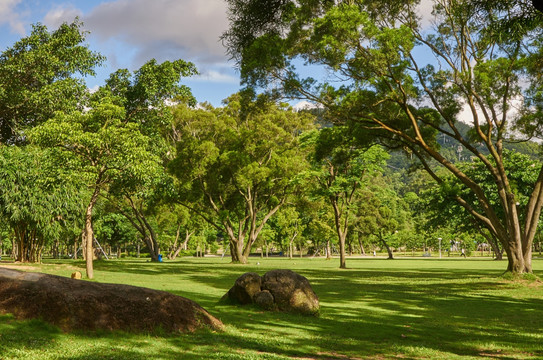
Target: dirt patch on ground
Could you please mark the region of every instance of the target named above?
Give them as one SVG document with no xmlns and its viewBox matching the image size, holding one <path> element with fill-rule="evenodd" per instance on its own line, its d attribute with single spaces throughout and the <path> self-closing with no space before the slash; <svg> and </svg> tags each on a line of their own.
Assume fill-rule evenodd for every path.
<svg viewBox="0 0 543 360">
<path fill-rule="evenodd" d="M 6 268 L 19 270 L 24 271 L 35 271 L 36 269 L 36 267 L 24 265 L 6 264 L 4 264 L 0 263 L 0 267 Z"/>
<path fill-rule="evenodd" d="M 136 332 L 154 330 L 158 328 L 170 332 L 191 332 L 203 327 L 219 330 L 223 328 L 222 323 L 193 301 L 167 292 L 132 286 L 115 284 L 103 284 L 38 273 L 23 272 L 0 266 L 0 313 L 13 313 L 17 319 L 29 319 L 38 318 L 53 324 L 66 331 L 74 329 L 91 330 L 103 329 L 108 330 L 120 330 Z"/>
</svg>

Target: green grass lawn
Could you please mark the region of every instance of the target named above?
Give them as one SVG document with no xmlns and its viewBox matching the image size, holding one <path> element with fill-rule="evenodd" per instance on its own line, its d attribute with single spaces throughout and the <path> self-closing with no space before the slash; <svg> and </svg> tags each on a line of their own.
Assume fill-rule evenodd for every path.
<svg viewBox="0 0 543 360">
<path fill-rule="evenodd" d="M 195 300 L 226 324 L 225 332 L 200 331 L 194 334 L 171 335 L 158 332 L 151 334 L 109 333 L 65 333 L 38 320 L 21 322 L 8 315 L 0 315 L 0 359 L 260 359 L 476 359 L 543 359 L 543 284 L 537 281 L 509 281 L 500 277 L 508 264 L 487 259 L 405 259 L 387 260 L 376 258 L 347 259 L 348 270 L 339 270 L 339 260 L 310 259 L 252 258 L 249 265 L 232 265 L 227 258 L 183 258 L 178 261 L 154 264 L 139 260 L 116 260 L 95 262 L 96 281 L 129 284 L 168 291 Z M 320 318 L 265 312 L 253 307 L 240 307 L 218 304 L 219 299 L 243 272 L 254 271 L 262 275 L 267 271 L 276 268 L 292 269 L 308 278 L 320 299 L 321 314 Z M 68 276 L 77 268 L 84 273 L 84 263 L 69 261 L 47 261 L 41 265 L 23 269 Z M 543 277 L 543 260 L 534 261 L 535 274 Z"/>
</svg>

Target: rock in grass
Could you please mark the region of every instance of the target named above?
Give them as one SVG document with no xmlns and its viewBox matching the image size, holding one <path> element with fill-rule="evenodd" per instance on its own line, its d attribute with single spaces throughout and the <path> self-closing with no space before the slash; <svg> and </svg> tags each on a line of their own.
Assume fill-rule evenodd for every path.
<svg viewBox="0 0 543 360">
<path fill-rule="evenodd" d="M 256 293 L 261 291 L 261 278 L 258 274 L 253 272 L 249 272 L 242 275 L 236 280 L 233 287 L 229 290 L 228 294 L 228 298 L 233 302 L 241 304 L 249 304 L 254 302 L 253 298 Z"/>
<path fill-rule="evenodd" d="M 103 284 L 38 273 L 28 273 L 4 268 L 0 268 L 0 313 L 12 313 L 18 319 L 29 319 L 38 318 L 55 325 L 67 332 L 74 329 L 87 330 L 121 330 L 133 332 L 152 331 L 159 328 L 168 332 L 191 332 L 203 327 L 219 330 L 223 327 L 222 323 L 193 301 L 167 292 L 132 286 L 115 284 Z"/>
<path fill-rule="evenodd" d="M 290 270 L 273 270 L 268 272 L 262 277 L 255 273 L 246 273 L 240 276 L 236 281 L 234 285 L 222 299 L 235 303 L 245 304 L 254 303 L 266 310 L 271 310 L 276 309 L 281 311 L 305 314 L 310 315 L 318 315 L 319 309 L 319 301 L 308 280 L 304 277 Z"/>
<path fill-rule="evenodd" d="M 275 303 L 273 295 L 267 290 L 263 290 L 255 294 L 254 299 L 255 303 L 260 307 L 267 310 L 274 310 L 275 308 Z"/>
<path fill-rule="evenodd" d="M 290 270 L 273 270 L 266 273 L 262 279 L 262 289 L 267 290 L 273 295 L 276 305 L 281 311 L 294 312 L 311 315 L 317 315 L 319 311 L 319 301 L 308 280 L 304 277 Z"/>
</svg>

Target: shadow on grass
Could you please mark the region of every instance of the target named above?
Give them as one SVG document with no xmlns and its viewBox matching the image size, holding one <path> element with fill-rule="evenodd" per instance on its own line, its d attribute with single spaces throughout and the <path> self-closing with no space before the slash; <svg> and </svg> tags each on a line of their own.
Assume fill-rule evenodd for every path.
<svg viewBox="0 0 543 360">
<path fill-rule="evenodd" d="M 228 326 L 224 333 L 202 332 L 174 336 L 159 334 L 152 335 L 148 344 L 145 336 L 119 333 L 105 334 L 78 334 L 80 338 L 97 343 L 94 349 L 86 349 L 75 357 L 72 353 L 56 358 L 75 359 L 110 358 L 115 359 L 141 359 L 146 358 L 185 359 L 276 359 L 301 357 L 313 359 L 366 358 L 389 358 L 400 356 L 405 359 L 432 358 L 485 358 L 518 359 L 543 358 L 543 287 L 536 284 L 521 285 L 499 279 L 499 271 L 484 268 L 462 269 L 452 268 L 450 264 L 424 263 L 424 267 L 404 263 L 382 262 L 351 262 L 353 268 L 346 270 L 321 267 L 309 262 L 299 264 L 293 269 L 309 279 L 321 302 L 321 314 L 319 318 L 261 311 L 257 308 L 221 305 L 216 302 L 232 285 L 236 278 L 244 272 L 255 271 L 261 274 L 281 263 L 284 269 L 295 263 L 275 262 L 259 267 L 255 265 L 243 266 L 216 261 L 192 259 L 186 261 L 154 264 L 137 261 L 97 262 L 95 268 L 100 271 L 129 274 L 144 278 L 148 276 L 165 285 L 164 290 L 195 300 Z M 17 346 L 30 347 L 34 343 L 54 349 L 54 340 L 63 336 L 57 332 L 39 332 L 38 337 L 30 335 L 32 326 L 11 321 L 8 328 L 0 326 L 0 351 L 4 345 L 4 330 L 27 333 Z"/>
<path fill-rule="evenodd" d="M 37 349 L 47 345 L 53 341 L 62 332 L 57 328 L 47 324 L 39 320 L 17 321 L 13 316 L 8 314 L 9 315 L 0 315 L 0 354 L 6 353 L 8 349 L 13 348 L 20 349 L 24 348 L 31 349 Z"/>
</svg>

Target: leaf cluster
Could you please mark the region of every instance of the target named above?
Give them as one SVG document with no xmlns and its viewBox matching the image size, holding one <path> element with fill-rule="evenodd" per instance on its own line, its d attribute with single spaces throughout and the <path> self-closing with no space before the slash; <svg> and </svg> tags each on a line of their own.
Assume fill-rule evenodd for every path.
<svg viewBox="0 0 543 360">
<path fill-rule="evenodd" d="M 51 32 L 42 24 L 34 25 L 30 35 L 20 40 L 0 54 L 0 142 L 21 142 L 25 140 L 23 130 L 41 123 L 52 117 L 55 112 L 59 111 L 68 112 L 81 108 L 87 95 L 87 89 L 81 77 L 95 75 L 94 68 L 104 62 L 104 57 L 90 50 L 85 43 L 86 33 L 81 29 L 82 23 L 76 19 L 72 24 L 63 23 L 57 30 Z"/>
</svg>

